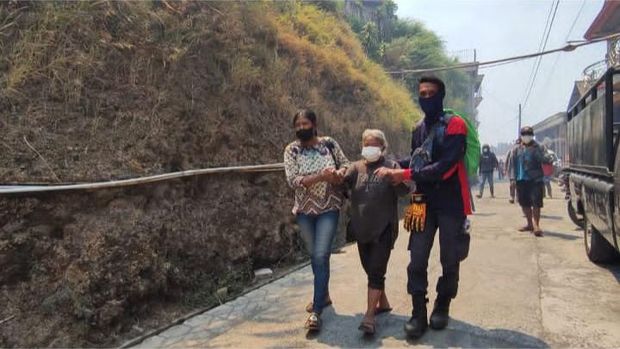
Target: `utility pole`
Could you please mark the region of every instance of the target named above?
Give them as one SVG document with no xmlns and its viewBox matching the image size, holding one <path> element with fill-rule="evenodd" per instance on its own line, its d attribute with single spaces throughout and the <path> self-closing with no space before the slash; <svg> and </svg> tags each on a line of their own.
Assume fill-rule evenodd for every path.
<svg viewBox="0 0 620 349">
<path fill-rule="evenodd" d="M 520 136 L 520 133 L 522 125 L 522 108 L 520 103 L 519 105 L 518 122 L 518 135 L 516 136 Z"/>
</svg>

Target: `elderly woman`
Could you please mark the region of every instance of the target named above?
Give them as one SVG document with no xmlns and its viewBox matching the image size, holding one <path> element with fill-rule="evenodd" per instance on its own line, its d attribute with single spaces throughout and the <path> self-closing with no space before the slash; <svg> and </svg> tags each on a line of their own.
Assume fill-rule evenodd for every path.
<svg viewBox="0 0 620 349">
<path fill-rule="evenodd" d="M 293 209 L 307 250 L 311 257 L 311 264 L 314 276 L 314 294 L 313 301 L 305 308 L 310 314 L 305 324 L 306 328 L 313 331 L 318 331 L 321 325 L 320 315 L 324 307 L 331 304 L 328 289 L 330 270 L 329 260 L 332 248 L 332 243 L 337 230 L 339 214 L 343 201 L 343 191 L 340 185 L 349 162 L 337 142 L 329 137 L 318 137 L 316 114 L 309 110 L 301 110 L 294 115 L 293 124 L 298 139 L 287 146 L 284 153 L 284 160 L 287 183 L 295 190 L 295 201 Z"/>
<path fill-rule="evenodd" d="M 345 183 L 351 190 L 351 222 L 357 241 L 362 266 L 368 277 L 368 292 L 367 309 L 359 329 L 367 334 L 375 334 L 375 315 L 382 312 L 386 312 L 391 310 L 385 291 L 385 275 L 389 258 L 398 234 L 399 224 L 397 204 L 398 196 L 408 194 L 408 188 L 405 184 L 394 185 L 386 178 L 380 178 L 374 174 L 378 168 L 385 167 L 392 169 L 398 169 L 399 165 L 393 161 L 386 159 L 384 155 L 388 145 L 384 133 L 379 130 L 368 129 L 363 132 L 361 154 L 363 159 L 352 164 L 345 173 Z"/>
</svg>

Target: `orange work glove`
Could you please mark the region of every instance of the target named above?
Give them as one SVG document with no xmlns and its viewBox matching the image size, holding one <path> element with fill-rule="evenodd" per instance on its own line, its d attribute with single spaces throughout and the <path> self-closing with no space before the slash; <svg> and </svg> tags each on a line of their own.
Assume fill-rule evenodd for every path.
<svg viewBox="0 0 620 349">
<path fill-rule="evenodd" d="M 404 216 L 404 227 L 407 231 L 411 231 L 413 228 L 413 222 L 414 218 L 413 211 L 413 204 L 409 204 L 405 209 Z"/>
<path fill-rule="evenodd" d="M 426 211 L 427 209 L 423 194 L 412 194 L 411 204 L 407 208 L 405 213 L 404 222 L 404 228 L 415 233 L 420 233 L 424 231 L 426 218 Z"/>
</svg>

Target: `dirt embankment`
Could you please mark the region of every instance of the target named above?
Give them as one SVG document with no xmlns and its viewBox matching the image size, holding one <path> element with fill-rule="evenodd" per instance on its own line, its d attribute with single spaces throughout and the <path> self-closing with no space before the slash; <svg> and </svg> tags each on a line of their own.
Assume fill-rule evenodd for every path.
<svg viewBox="0 0 620 349">
<path fill-rule="evenodd" d="M 151 316 L 170 321 L 163 311 L 188 312 L 190 308 L 216 303 L 215 289 L 230 285 L 232 294 L 250 280 L 253 269 L 294 262 L 299 250 L 299 242 L 289 219 L 291 200 L 280 173 L 271 174 L 203 177 L 123 189 L 42 195 L 31 197 L 0 198 L 0 222 L 6 222 L 0 232 L 0 282 L 2 286 L 0 318 L 17 316 L 0 327 L 0 347 L 13 347 L 92 345 L 115 345 L 115 336 L 127 336 L 127 332 L 140 334 L 131 328 L 138 319 Z M 160 311 L 151 311 L 151 305 L 167 302 L 169 307 L 159 304 Z"/>
<path fill-rule="evenodd" d="M 292 139 L 291 116 L 299 106 L 317 110 L 321 131 L 336 138 L 352 158 L 359 152 L 359 138 L 364 127 L 384 128 L 394 150 L 401 152 L 408 147 L 407 130 L 418 115 L 405 89 L 393 82 L 380 68 L 367 60 L 347 24 L 308 5 L 292 2 L 65 2 L 0 2 L 0 164 L 0 183 L 100 181 L 196 168 L 281 162 L 283 147 Z M 16 315 L 0 326 L 0 346 L 108 346 L 127 336 L 156 324 L 157 314 L 171 316 L 214 301 L 213 292 L 222 285 L 238 287 L 249 280 L 252 268 L 292 262 L 300 249 L 291 218 L 291 195 L 280 172 L 275 174 L 210 176 L 122 189 L 0 198 L 0 320 Z"/>
</svg>

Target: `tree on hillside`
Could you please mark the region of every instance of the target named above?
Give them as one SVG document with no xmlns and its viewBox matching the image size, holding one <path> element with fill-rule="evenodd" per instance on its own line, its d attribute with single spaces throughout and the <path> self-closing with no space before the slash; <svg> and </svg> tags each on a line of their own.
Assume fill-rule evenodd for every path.
<svg viewBox="0 0 620 349">
<path fill-rule="evenodd" d="M 374 12 L 373 20 L 367 21 L 355 15 L 348 15 L 347 19 L 352 29 L 358 36 L 368 57 L 382 64 L 386 70 L 416 69 L 431 68 L 455 64 L 459 61 L 448 56 L 442 41 L 436 34 L 417 21 L 398 19 L 396 15 L 397 7 L 396 3 L 391 0 L 385 0 Z M 471 77 L 465 72 L 458 70 L 439 72 L 435 74 L 446 82 L 447 90 L 446 105 L 475 117 L 475 110 L 468 110 L 468 102 Z M 416 94 L 419 75 L 408 74 L 402 77 L 406 85 L 412 94 Z"/>
<path fill-rule="evenodd" d="M 372 22 L 368 22 L 363 26 L 359 35 L 362 45 L 367 56 L 375 61 L 380 62 L 383 55 L 383 51 L 385 46 L 383 42 L 380 40 L 378 28 L 376 24 Z"/>
<path fill-rule="evenodd" d="M 457 60 L 447 56 L 443 43 L 437 35 L 426 28 L 419 22 L 403 20 L 398 20 L 398 24 L 394 30 L 399 36 L 391 42 L 387 44 L 381 62 L 386 69 L 390 70 L 431 68 L 456 64 Z M 457 69 L 434 73 L 446 82 L 447 92 L 446 105 L 457 110 L 470 114 L 474 111 L 468 110 L 467 101 L 469 94 L 470 77 L 464 72 Z M 404 78 L 405 83 L 414 96 L 417 92 L 419 75 L 413 74 L 406 74 Z"/>
</svg>

